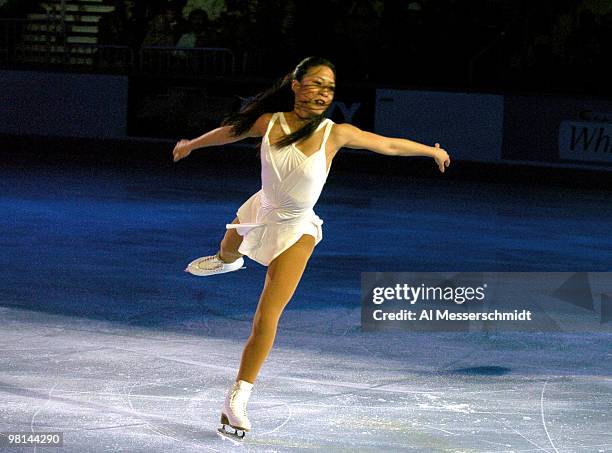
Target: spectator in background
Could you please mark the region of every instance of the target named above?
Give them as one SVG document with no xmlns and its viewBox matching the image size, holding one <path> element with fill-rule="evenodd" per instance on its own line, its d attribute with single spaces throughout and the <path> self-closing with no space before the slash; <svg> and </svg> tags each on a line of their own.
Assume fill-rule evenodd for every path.
<svg viewBox="0 0 612 453">
<path fill-rule="evenodd" d="M 602 89 L 607 90 L 606 93 L 612 92 L 612 89 L 608 87 L 609 81 L 612 80 L 612 71 L 609 64 L 604 64 L 604 60 L 612 54 L 612 12 L 607 12 L 601 19 L 600 39 L 601 47 L 601 51 L 600 55 L 601 59 L 601 65 L 600 65 L 602 84 L 601 82 Z"/>
<path fill-rule="evenodd" d="M 310 55 L 319 54 L 330 56 L 338 63 L 338 68 L 343 66 L 338 57 L 341 52 L 335 38 L 335 25 L 343 14 L 345 14 L 345 6 L 338 0 L 311 0 L 307 2 L 301 1 L 296 2 L 294 16 L 294 28 L 293 32 L 296 39 L 296 43 L 297 53 Z M 320 30 L 329 30 L 331 34 L 321 33 Z"/>
<path fill-rule="evenodd" d="M 257 0 L 227 0 L 227 12 L 223 13 L 216 24 L 219 47 L 229 47 L 235 52 L 242 64 L 242 70 L 255 72 L 259 75 L 270 75 L 278 73 L 278 66 L 284 64 L 294 51 L 283 50 L 286 46 L 291 48 L 291 43 L 285 42 L 284 29 L 285 20 L 291 21 L 293 14 L 292 8 L 295 4 L 294 0 L 271 0 L 266 2 Z"/>
<path fill-rule="evenodd" d="M 297 0 L 287 0 L 283 2 L 284 8 L 284 13 L 280 25 L 280 31 L 283 37 L 283 43 L 284 49 L 281 50 L 290 54 L 295 54 L 297 49 L 297 38 L 294 33 L 296 20 L 297 8 Z M 285 65 L 286 68 L 289 65 Z"/>
<path fill-rule="evenodd" d="M 184 48 L 190 48 L 205 47 L 208 45 L 207 38 L 207 32 L 209 21 L 207 13 L 203 10 L 199 9 L 195 9 L 190 12 L 188 19 L 188 31 L 181 35 L 175 47 Z"/>
<path fill-rule="evenodd" d="M 540 91 L 573 90 L 579 89 L 581 84 L 581 76 L 575 72 L 575 66 L 571 55 L 572 51 L 568 45 L 569 39 L 577 25 L 577 5 L 575 1 L 563 1 L 553 2 L 549 1 L 542 3 L 535 2 L 526 4 L 523 13 L 524 19 L 524 38 L 523 73 L 521 87 Z"/>
<path fill-rule="evenodd" d="M 263 61 L 268 54 L 269 49 L 262 43 L 261 38 L 256 32 L 256 26 L 257 0 L 227 0 L 226 9 L 214 23 L 210 31 L 213 35 L 215 47 L 231 48 L 241 65 L 243 71 L 260 75 L 265 74 Z"/>
<path fill-rule="evenodd" d="M 601 55 L 605 57 L 612 54 L 612 12 L 607 12 L 601 19 L 600 40 L 601 46 Z"/>
<path fill-rule="evenodd" d="M 250 37 L 259 40 L 258 45 L 267 51 L 267 55 L 273 55 L 273 58 L 268 58 L 266 66 L 271 74 L 276 74 L 288 67 L 292 64 L 293 54 L 295 51 L 295 42 L 292 38 L 292 30 L 286 28 L 285 20 L 291 21 L 292 17 L 295 13 L 295 2 L 292 0 L 269 0 L 256 2 L 254 29 L 254 36 Z"/>
<path fill-rule="evenodd" d="M 139 43 L 137 37 L 137 26 L 134 14 L 135 0 L 118 0 L 114 10 L 110 13 L 103 16 L 98 23 L 98 43 L 105 45 L 126 45 L 132 47 L 138 47 Z"/>
<path fill-rule="evenodd" d="M 602 47 L 601 38 L 601 29 L 598 23 L 596 15 L 591 11 L 587 9 L 583 9 L 580 13 L 577 25 L 568 37 L 567 44 L 567 49 L 571 65 L 572 82 L 576 88 L 580 88 L 584 90 L 593 90 L 601 82 L 598 82 L 599 74 L 603 69 L 601 63 L 603 63 L 601 56 Z"/>
<path fill-rule="evenodd" d="M 169 2 L 162 7 L 162 11 L 156 15 L 149 21 L 147 33 L 142 43 L 143 47 L 174 47 L 176 40 L 175 32 L 178 22 L 176 12 L 172 3 Z"/>
<path fill-rule="evenodd" d="M 97 49 L 94 53 L 95 64 L 99 69 L 108 70 L 124 70 L 129 67 L 131 60 L 131 54 L 124 49 L 111 47 L 114 46 L 127 46 L 134 50 L 138 49 L 142 37 L 140 23 L 136 18 L 135 13 L 136 2 L 133 0 L 118 0 L 113 11 L 101 17 L 98 23 L 98 44 L 110 47 L 102 47 Z"/>
<path fill-rule="evenodd" d="M 387 81 L 408 84 L 422 79 L 422 72 L 423 68 L 420 62 L 423 47 L 431 31 L 425 32 L 424 26 L 423 5 L 417 1 L 408 2 L 393 2 L 385 3 L 381 25 L 383 36 L 380 52 L 383 56 L 383 61 L 388 62 L 380 68 L 386 75 Z M 404 70 L 407 60 L 409 63 L 410 71 Z M 400 58 L 404 62 L 399 62 Z"/>
<path fill-rule="evenodd" d="M 505 34 L 502 40 L 500 50 L 502 57 L 499 69 L 499 80 L 500 86 L 506 89 L 515 87 L 520 85 L 523 75 L 526 48 L 523 44 L 524 32 L 522 20 L 517 20 L 512 21 L 505 31 Z"/>
<path fill-rule="evenodd" d="M 340 18 L 336 25 L 336 31 L 337 47 L 342 50 L 336 57 L 341 67 L 353 77 L 358 80 L 372 80 L 374 65 L 374 58 L 379 46 L 379 17 L 370 0 L 354 0 L 350 5 L 345 15 Z"/>
<path fill-rule="evenodd" d="M 556 14 L 553 20 L 553 25 L 551 31 L 551 40 L 552 50 L 555 56 L 558 57 L 565 65 L 567 62 L 567 51 L 566 47 L 568 38 L 572 31 L 575 25 L 576 19 L 575 20 L 576 13 L 574 4 L 569 2 L 562 2 L 557 5 Z"/>
<path fill-rule="evenodd" d="M 591 67 L 597 58 L 601 51 L 600 41 L 598 35 L 599 27 L 594 13 L 587 9 L 583 9 L 580 13 L 578 23 L 568 38 L 567 42 L 568 50 L 571 56 L 573 63 L 586 68 Z"/>
<path fill-rule="evenodd" d="M 221 15 L 228 10 L 225 0 L 187 0 L 182 10 L 182 17 L 189 17 L 189 14 L 194 10 L 202 10 L 206 12 L 208 17 L 210 21 L 215 21 L 220 18 Z"/>
<path fill-rule="evenodd" d="M 424 11 L 424 22 L 422 26 L 425 34 L 421 34 L 421 41 L 426 41 L 425 45 L 424 62 L 426 66 L 424 69 L 427 85 L 434 84 L 441 84 L 447 87 L 461 87 L 465 82 L 468 71 L 466 54 L 469 46 L 470 34 L 469 30 L 472 26 L 469 9 L 465 2 L 458 0 L 430 0 L 427 4 Z M 415 36 L 416 40 L 420 36 Z M 424 40 L 423 36 L 428 36 Z"/>
<path fill-rule="evenodd" d="M 188 31 L 181 36 L 176 44 L 176 48 L 186 49 L 190 49 L 206 47 L 210 47 L 210 43 L 207 31 L 208 29 L 208 14 L 204 11 L 199 9 L 195 9 L 190 12 L 187 23 Z M 190 52 L 182 50 L 176 50 L 171 54 L 179 60 L 175 62 L 182 70 L 189 71 L 200 71 L 205 70 L 205 60 L 200 52 Z"/>
</svg>

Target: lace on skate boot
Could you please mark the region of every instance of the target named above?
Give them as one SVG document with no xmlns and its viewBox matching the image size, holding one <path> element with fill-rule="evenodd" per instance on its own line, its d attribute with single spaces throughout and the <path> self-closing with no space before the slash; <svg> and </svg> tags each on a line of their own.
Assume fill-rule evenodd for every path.
<svg viewBox="0 0 612 453">
<path fill-rule="evenodd" d="M 185 271 L 197 276 L 206 276 L 235 271 L 243 267 L 244 261 L 242 257 L 231 263 L 226 263 L 219 258 L 219 253 L 214 255 L 198 258 L 189 263 Z"/>
<path fill-rule="evenodd" d="M 194 267 L 200 270 L 205 271 L 213 271 L 223 267 L 223 262 L 219 259 L 217 255 L 205 257 L 195 262 Z"/>
</svg>

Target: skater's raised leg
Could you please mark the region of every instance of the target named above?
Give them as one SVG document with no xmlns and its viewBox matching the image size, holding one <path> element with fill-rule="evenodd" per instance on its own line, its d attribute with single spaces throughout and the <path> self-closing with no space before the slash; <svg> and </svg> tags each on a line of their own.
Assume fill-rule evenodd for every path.
<svg viewBox="0 0 612 453">
<path fill-rule="evenodd" d="M 237 251 L 243 241 L 243 236 L 239 235 L 236 229 L 228 229 L 225 234 L 220 244 L 218 255 L 221 260 L 226 263 L 231 263 L 244 256 Z M 239 220 L 237 217 L 230 223 L 235 224 L 240 224 Z"/>
</svg>

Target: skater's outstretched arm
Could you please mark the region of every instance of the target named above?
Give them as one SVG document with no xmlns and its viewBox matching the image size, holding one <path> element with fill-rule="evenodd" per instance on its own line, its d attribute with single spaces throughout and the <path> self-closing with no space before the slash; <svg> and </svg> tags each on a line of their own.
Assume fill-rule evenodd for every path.
<svg viewBox="0 0 612 453">
<path fill-rule="evenodd" d="M 259 137 L 263 136 L 267 127 L 271 114 L 266 113 L 260 116 L 258 120 L 253 125 L 251 129 L 240 135 L 233 135 L 233 126 L 225 126 L 219 127 L 191 140 L 183 139 L 177 142 L 173 151 L 173 160 L 175 162 L 188 156 L 193 150 L 204 147 L 214 146 L 218 146 L 236 142 L 251 137 Z"/>
<path fill-rule="evenodd" d="M 381 154 L 393 156 L 425 156 L 432 157 L 442 173 L 450 164 L 450 158 L 446 151 L 437 143 L 433 147 L 421 144 L 407 139 L 387 137 L 362 130 L 350 124 L 339 124 L 334 127 L 334 142 L 338 148 L 345 147 L 356 149 L 366 149 Z"/>
</svg>

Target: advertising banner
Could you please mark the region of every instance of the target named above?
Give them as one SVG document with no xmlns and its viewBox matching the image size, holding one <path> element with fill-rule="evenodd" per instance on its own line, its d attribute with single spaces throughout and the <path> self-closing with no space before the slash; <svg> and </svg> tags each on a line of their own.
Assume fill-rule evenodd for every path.
<svg viewBox="0 0 612 453">
<path fill-rule="evenodd" d="M 582 168 L 612 171 L 612 101 L 596 99 L 534 95 L 509 95 L 505 97 L 503 160 L 509 163 L 523 163 Z"/>
<path fill-rule="evenodd" d="M 612 121 L 608 123 L 598 122 L 589 122 L 563 121 L 560 126 L 559 131 L 559 155 L 561 160 L 570 161 L 578 161 L 594 163 L 599 162 L 606 162 L 612 164 Z"/>
</svg>

